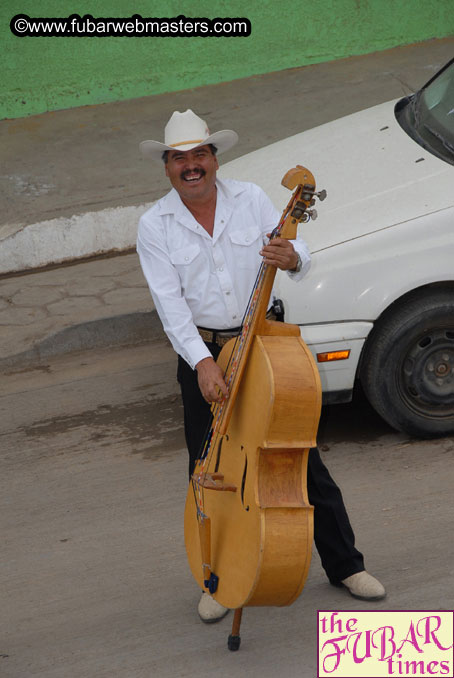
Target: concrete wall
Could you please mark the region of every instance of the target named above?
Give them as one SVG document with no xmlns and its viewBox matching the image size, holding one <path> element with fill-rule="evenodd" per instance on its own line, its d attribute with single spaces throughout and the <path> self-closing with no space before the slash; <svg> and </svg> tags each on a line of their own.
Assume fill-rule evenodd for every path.
<svg viewBox="0 0 454 678">
<path fill-rule="evenodd" d="M 275 0 L 173 0 L 124 2 L 119 0 L 21 0 L 3 0 L 0 9 L 2 40 L 2 58 L 0 104 L 0 118 L 19 117 L 47 111 L 132 98 L 173 91 L 385 49 L 390 47 L 454 34 L 453 0 L 318 0 L 283 3 Z M 9 29 L 10 18 L 19 13 L 34 17 L 67 17 L 75 13 L 97 17 L 129 17 L 136 14 L 146 17 L 247 17 L 253 26 L 250 37 L 166 37 L 16 37 Z"/>
</svg>

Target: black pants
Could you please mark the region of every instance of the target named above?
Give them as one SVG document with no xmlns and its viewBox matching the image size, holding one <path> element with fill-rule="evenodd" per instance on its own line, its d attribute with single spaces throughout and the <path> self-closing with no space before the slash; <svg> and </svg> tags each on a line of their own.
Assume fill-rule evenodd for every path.
<svg viewBox="0 0 454 678">
<path fill-rule="evenodd" d="M 355 539 L 339 488 L 331 477 L 321 458 L 317 447 L 309 451 L 307 485 L 309 502 L 314 506 L 314 539 L 322 564 L 331 583 L 337 584 L 343 579 L 364 569 L 363 555 L 355 548 Z M 191 476 L 211 421 L 210 407 L 203 398 L 198 386 L 197 373 L 179 356 L 177 377 L 182 393 L 184 412 L 184 425 L 186 441 L 189 454 L 189 478 Z M 217 345 L 206 344 L 216 359 L 220 350 Z"/>
</svg>

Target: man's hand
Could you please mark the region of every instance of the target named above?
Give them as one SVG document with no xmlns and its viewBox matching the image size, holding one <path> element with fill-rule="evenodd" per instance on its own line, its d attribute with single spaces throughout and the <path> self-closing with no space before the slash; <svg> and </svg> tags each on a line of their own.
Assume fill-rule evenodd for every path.
<svg viewBox="0 0 454 678">
<path fill-rule="evenodd" d="M 272 265 L 282 270 L 293 270 L 296 268 L 298 261 L 298 256 L 291 242 L 287 239 L 278 237 L 274 239 L 267 245 L 263 247 L 260 253 L 264 258 L 264 263 Z M 271 233 L 266 235 L 270 237 Z"/>
<path fill-rule="evenodd" d="M 223 373 L 221 369 L 217 364 L 212 357 L 207 357 L 197 363 L 195 368 L 198 373 L 198 384 L 203 397 L 208 402 L 219 402 L 228 397 L 228 389 L 223 378 Z"/>
</svg>

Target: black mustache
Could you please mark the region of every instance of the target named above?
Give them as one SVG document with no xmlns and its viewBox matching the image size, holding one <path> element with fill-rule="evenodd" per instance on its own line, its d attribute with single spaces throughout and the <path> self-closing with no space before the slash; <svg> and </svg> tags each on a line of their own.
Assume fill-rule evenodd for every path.
<svg viewBox="0 0 454 678">
<path fill-rule="evenodd" d="M 180 177 L 181 179 L 185 179 L 188 175 L 192 174 L 192 172 L 197 171 L 199 172 L 201 177 L 205 176 L 206 172 L 206 171 L 202 169 L 199 169 L 195 170 L 186 170 L 181 173 Z"/>
</svg>

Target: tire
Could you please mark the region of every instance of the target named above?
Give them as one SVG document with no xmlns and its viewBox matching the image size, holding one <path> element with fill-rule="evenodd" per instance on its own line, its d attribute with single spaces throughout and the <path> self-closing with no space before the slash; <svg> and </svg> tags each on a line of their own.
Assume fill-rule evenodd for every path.
<svg viewBox="0 0 454 678">
<path fill-rule="evenodd" d="M 363 358 L 360 377 L 364 391 L 375 410 L 394 428 L 414 436 L 426 438 L 447 435 L 454 432 L 454 289 L 431 289 L 410 295 L 378 320 L 367 341 Z"/>
</svg>

